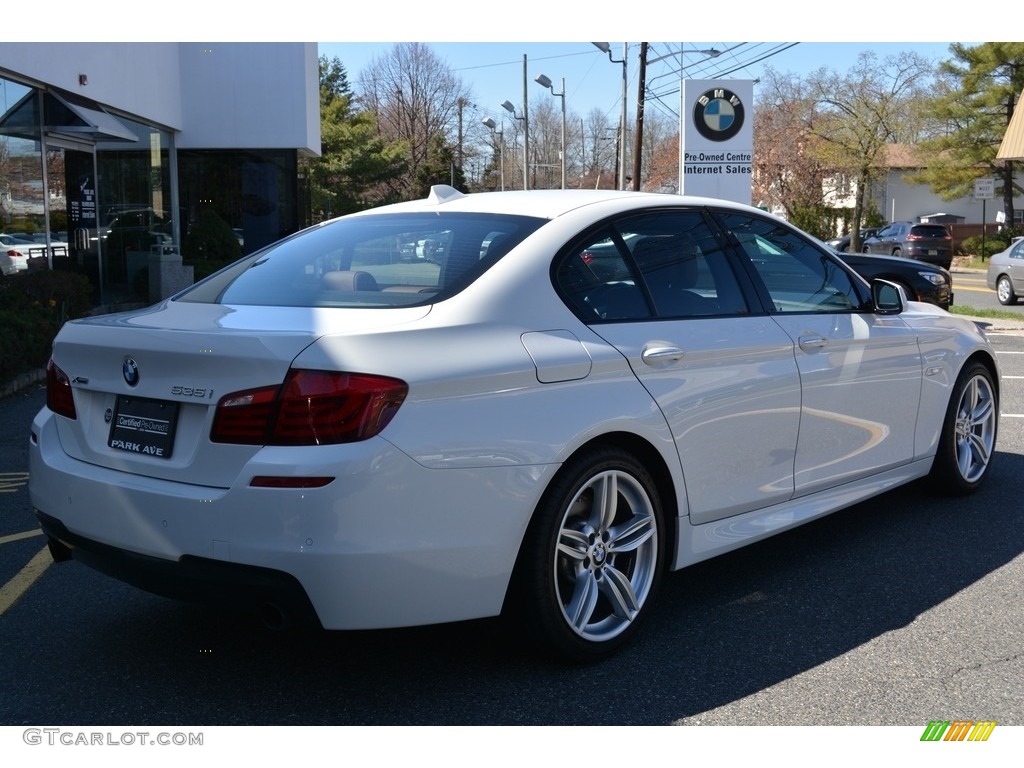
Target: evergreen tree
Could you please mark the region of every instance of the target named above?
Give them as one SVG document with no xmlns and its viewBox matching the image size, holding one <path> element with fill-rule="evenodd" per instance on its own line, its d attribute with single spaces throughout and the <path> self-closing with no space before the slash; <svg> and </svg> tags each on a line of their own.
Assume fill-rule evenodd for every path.
<svg viewBox="0 0 1024 768">
<path fill-rule="evenodd" d="M 370 112 L 356 110 L 345 70 L 339 59 L 329 60 L 321 55 L 320 60 L 321 157 L 306 161 L 306 170 L 309 178 L 314 219 L 320 220 L 395 201 L 380 192 L 389 188 L 384 182 L 405 172 L 404 158 L 408 149 L 400 142 L 390 143 L 378 134 L 374 117 Z"/>
<path fill-rule="evenodd" d="M 915 182 L 927 184 L 944 199 L 949 200 L 972 195 L 974 181 L 979 178 L 997 178 L 997 189 L 1002 195 L 1007 222 L 1012 222 L 1014 213 L 1013 196 L 1021 191 L 1014 181 L 1014 163 L 994 160 L 1024 85 L 1024 42 L 988 42 L 972 47 L 956 42 L 949 47 L 954 58 L 940 64 L 940 72 L 949 79 L 947 90 L 932 101 L 928 113 L 946 129 L 941 135 L 921 143 L 930 156 L 928 168 L 912 177 Z"/>
</svg>

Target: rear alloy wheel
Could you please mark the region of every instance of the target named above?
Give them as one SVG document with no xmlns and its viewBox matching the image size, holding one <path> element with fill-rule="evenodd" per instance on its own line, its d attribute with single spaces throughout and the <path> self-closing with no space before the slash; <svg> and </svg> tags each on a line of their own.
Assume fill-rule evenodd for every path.
<svg viewBox="0 0 1024 768">
<path fill-rule="evenodd" d="M 895 248 L 892 252 L 892 256 L 897 258 L 902 257 L 902 249 L 900 248 Z"/>
<path fill-rule="evenodd" d="M 1012 283 L 1007 275 L 1002 275 L 998 278 L 996 287 L 997 297 L 1000 303 L 1004 305 L 1016 305 L 1018 298 L 1013 288 Z"/>
<path fill-rule="evenodd" d="M 624 644 L 634 632 L 660 581 L 664 546 L 660 502 L 654 481 L 644 467 L 629 454 L 616 448 L 606 447 L 589 450 L 568 463 L 546 492 L 524 542 L 524 552 L 519 565 L 520 609 L 527 627 L 543 645 L 574 661 L 592 661 L 606 656 Z"/>
<path fill-rule="evenodd" d="M 980 486 L 989 470 L 996 440 L 998 415 L 998 400 L 990 371 L 978 362 L 965 367 L 958 378 L 948 407 L 931 476 L 947 493 L 964 494 L 972 492 Z"/>
</svg>

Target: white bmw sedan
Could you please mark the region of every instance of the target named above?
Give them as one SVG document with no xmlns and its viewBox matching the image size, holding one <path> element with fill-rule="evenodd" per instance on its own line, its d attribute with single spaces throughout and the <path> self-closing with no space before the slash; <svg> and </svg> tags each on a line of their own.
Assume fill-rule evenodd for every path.
<svg viewBox="0 0 1024 768">
<path fill-rule="evenodd" d="M 47 405 L 33 421 L 30 443 L 30 498 L 57 560 L 73 558 L 159 595 L 256 607 L 270 623 L 310 621 L 326 629 L 388 628 L 508 614 L 547 648 L 574 659 L 595 659 L 622 646 L 649 612 L 663 574 L 756 541 L 923 477 L 955 495 L 976 490 L 988 474 L 996 441 L 1000 377 L 992 348 L 976 324 L 907 299 L 901 288 L 878 280 L 869 285 L 810 237 L 760 210 L 716 200 L 614 191 L 534 191 L 466 195 L 436 186 L 428 198 L 339 218 L 279 241 L 151 308 L 66 323 L 56 339 L 48 369 Z M 432 242 L 431 258 L 409 259 L 409 243 Z"/>
</svg>

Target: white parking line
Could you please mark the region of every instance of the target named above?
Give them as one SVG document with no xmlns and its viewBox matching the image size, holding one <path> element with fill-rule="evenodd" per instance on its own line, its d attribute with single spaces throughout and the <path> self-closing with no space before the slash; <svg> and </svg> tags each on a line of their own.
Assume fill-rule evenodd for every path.
<svg viewBox="0 0 1024 768">
<path fill-rule="evenodd" d="M 53 561 L 47 546 L 43 547 L 18 574 L 0 588 L 0 615 L 4 614 L 40 577 Z"/>
<path fill-rule="evenodd" d="M 43 535 L 43 531 L 39 529 L 27 531 L 0 537 L 0 545 L 10 542 Z"/>
<path fill-rule="evenodd" d="M 29 475 L 27 472 L 8 472 L 6 473 L 0 473 L 0 493 L 12 493 L 27 483 Z"/>
</svg>

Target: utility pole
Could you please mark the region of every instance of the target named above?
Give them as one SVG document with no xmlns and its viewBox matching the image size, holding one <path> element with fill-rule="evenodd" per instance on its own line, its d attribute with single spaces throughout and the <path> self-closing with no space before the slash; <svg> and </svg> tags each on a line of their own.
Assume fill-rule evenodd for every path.
<svg viewBox="0 0 1024 768">
<path fill-rule="evenodd" d="M 457 101 L 458 117 L 458 143 L 457 148 L 458 168 L 463 171 L 464 158 L 463 149 L 463 111 L 467 100 L 460 97 Z M 454 172 L 453 174 L 453 187 L 454 185 Z"/>
<path fill-rule="evenodd" d="M 523 54 L 523 113 L 524 135 L 524 190 L 529 189 L 529 130 L 527 82 L 528 84 L 527 63 L 527 54 Z"/>
<path fill-rule="evenodd" d="M 646 62 L 648 42 L 641 42 L 639 57 L 638 92 L 635 145 L 633 164 L 632 191 L 640 191 L 641 186 L 642 152 L 645 97 Z"/>
</svg>

